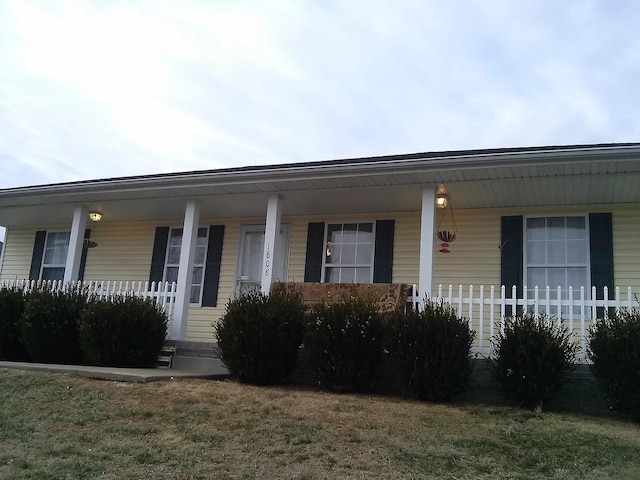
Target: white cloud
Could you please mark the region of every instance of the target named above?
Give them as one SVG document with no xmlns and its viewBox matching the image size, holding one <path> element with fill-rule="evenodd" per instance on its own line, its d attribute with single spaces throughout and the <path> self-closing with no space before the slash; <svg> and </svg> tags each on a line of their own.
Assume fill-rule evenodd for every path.
<svg viewBox="0 0 640 480">
<path fill-rule="evenodd" d="M 0 159 L 11 159 L 0 174 L 0 187 L 91 178 L 244 165 L 448 149 L 639 140 L 640 124 L 635 83 L 640 70 L 640 44 L 635 23 L 640 7 L 600 1 L 537 2 L 533 3 L 458 1 L 437 4 L 409 0 L 397 2 L 225 2 L 184 1 L 52 2 L 25 0 L 0 5 Z"/>
</svg>

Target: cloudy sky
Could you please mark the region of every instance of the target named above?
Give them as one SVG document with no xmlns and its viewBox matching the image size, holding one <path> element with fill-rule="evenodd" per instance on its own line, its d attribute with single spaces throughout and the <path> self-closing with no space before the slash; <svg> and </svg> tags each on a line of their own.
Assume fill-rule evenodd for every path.
<svg viewBox="0 0 640 480">
<path fill-rule="evenodd" d="M 638 29 L 640 2 L 572 0 L 544 0 L 515 2 L 511 0 L 394 1 L 358 0 L 341 1 L 89 0 L 0 0 L 0 188 L 127 175 L 455 149 L 640 141 L 640 36 Z"/>
</svg>

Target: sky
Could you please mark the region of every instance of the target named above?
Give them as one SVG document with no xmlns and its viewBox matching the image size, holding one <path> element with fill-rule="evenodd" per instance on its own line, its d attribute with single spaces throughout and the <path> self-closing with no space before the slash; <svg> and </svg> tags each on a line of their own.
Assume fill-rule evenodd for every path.
<svg viewBox="0 0 640 480">
<path fill-rule="evenodd" d="M 640 140 L 640 37 L 637 26 L 640 15 L 640 2 L 613 0 L 542 0 L 514 2 L 510 0 L 390 1 L 363 0 L 177 1 L 147 0 L 0 0 L 0 188 L 132 175 L 443 150 L 592 143 L 633 142 Z"/>
</svg>

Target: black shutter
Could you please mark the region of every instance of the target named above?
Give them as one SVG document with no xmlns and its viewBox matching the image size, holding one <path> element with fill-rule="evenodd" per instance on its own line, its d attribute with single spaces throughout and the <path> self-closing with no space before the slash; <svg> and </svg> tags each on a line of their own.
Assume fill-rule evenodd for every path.
<svg viewBox="0 0 640 480">
<path fill-rule="evenodd" d="M 45 245 L 46 237 L 46 231 L 37 231 L 36 233 L 33 251 L 32 256 L 32 260 L 30 269 L 29 280 L 39 280 L 40 272 Z"/>
<path fill-rule="evenodd" d="M 164 266 L 166 255 L 166 251 L 169 233 L 169 227 L 157 227 L 155 233 L 149 280 L 149 282 L 162 282 L 164 271 Z"/>
<path fill-rule="evenodd" d="M 517 290 L 517 297 L 522 296 L 523 284 L 523 216 L 503 216 L 501 220 L 501 285 L 506 286 L 506 297 L 511 298 L 512 285 L 515 285 Z M 511 315 L 511 309 L 507 308 L 507 315 Z"/>
<path fill-rule="evenodd" d="M 613 255 L 612 213 L 591 213 L 589 217 L 590 257 L 591 269 L 591 285 L 596 287 L 598 301 L 603 299 L 603 289 L 605 286 L 609 287 L 609 297 L 612 297 L 612 289 L 614 288 Z M 605 311 L 601 308 L 597 308 L 597 317 L 601 319 Z"/>
<path fill-rule="evenodd" d="M 376 222 L 374 265 L 373 280 L 374 283 L 392 283 L 393 259 L 394 237 L 394 230 L 395 220 L 381 220 Z"/>
<path fill-rule="evenodd" d="M 211 225 L 209 228 L 209 233 L 206 262 L 205 266 L 203 291 L 202 300 L 202 306 L 213 307 L 217 306 L 217 301 L 219 281 L 225 225 Z"/>
<path fill-rule="evenodd" d="M 325 223 L 323 222 L 308 223 L 308 230 L 306 252 L 305 267 L 304 282 L 320 282 L 322 273 L 322 264 L 324 249 L 324 237 Z"/>
<path fill-rule="evenodd" d="M 85 229 L 83 247 L 81 255 L 81 259 L 79 269 L 78 280 L 83 282 L 86 263 L 86 259 L 88 250 L 87 240 L 89 240 L 91 232 L 91 229 Z"/>
</svg>

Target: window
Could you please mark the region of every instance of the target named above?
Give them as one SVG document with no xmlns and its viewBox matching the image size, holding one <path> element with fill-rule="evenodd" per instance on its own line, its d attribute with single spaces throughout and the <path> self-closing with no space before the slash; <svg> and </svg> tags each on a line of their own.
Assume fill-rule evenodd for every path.
<svg viewBox="0 0 640 480">
<path fill-rule="evenodd" d="M 326 224 L 325 244 L 323 264 L 323 276 L 322 281 L 328 283 L 371 283 L 373 279 L 375 233 L 374 228 L 374 222 L 358 222 L 356 223 L 330 223 Z"/>
<path fill-rule="evenodd" d="M 524 278 L 525 284 L 530 289 L 529 296 L 533 299 L 535 285 L 542 289 L 550 287 L 550 300 L 558 300 L 557 287 L 561 286 L 561 295 L 563 300 L 568 299 L 568 291 L 571 286 L 575 290 L 574 298 L 578 298 L 580 286 L 589 289 L 589 233 L 586 216 L 580 216 L 534 217 L 526 218 L 525 227 L 525 253 Z"/>
<path fill-rule="evenodd" d="M 70 232 L 47 232 L 42 260 L 40 275 L 40 280 L 50 280 L 55 281 L 64 279 L 65 269 L 70 237 Z"/>
<path fill-rule="evenodd" d="M 190 298 L 190 303 L 197 304 L 201 303 L 204 278 L 204 274 L 206 254 L 208 239 L 208 228 L 202 227 L 198 229 L 194 260 L 193 273 Z M 177 282 L 183 232 L 183 228 L 171 228 L 169 234 L 167 246 L 165 266 L 163 280 L 167 282 Z"/>
</svg>

